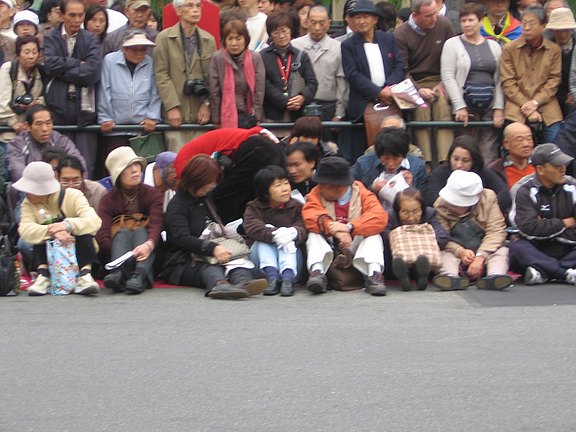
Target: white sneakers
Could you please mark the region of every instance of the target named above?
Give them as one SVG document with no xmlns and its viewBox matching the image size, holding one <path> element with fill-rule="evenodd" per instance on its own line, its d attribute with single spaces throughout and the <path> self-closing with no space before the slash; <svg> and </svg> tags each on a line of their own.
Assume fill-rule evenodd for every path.
<svg viewBox="0 0 576 432">
<path fill-rule="evenodd" d="M 87 295 L 94 295 L 99 293 L 100 291 L 99 285 L 94 280 L 90 273 L 86 274 L 86 275 L 78 277 L 74 289 L 74 294 Z M 50 292 L 52 286 L 51 279 L 39 274 L 33 284 L 28 289 L 28 295 L 33 296 L 43 296 Z"/>
<path fill-rule="evenodd" d="M 77 283 L 74 289 L 74 294 L 89 295 L 98 294 L 100 290 L 98 283 L 95 282 L 91 274 L 88 273 L 85 275 L 77 278 Z"/>
<path fill-rule="evenodd" d="M 530 267 L 527 267 L 524 279 L 524 283 L 527 285 L 533 285 L 546 283 L 548 280 L 548 278 L 542 276 L 541 273 L 532 267 L 528 266 Z"/>
<path fill-rule="evenodd" d="M 565 281 L 570 284 L 576 285 L 576 269 L 567 269 L 565 273 Z"/>
<path fill-rule="evenodd" d="M 51 279 L 39 274 L 33 284 L 29 287 L 27 291 L 29 296 L 42 296 L 46 294 L 50 291 L 51 287 Z"/>
</svg>

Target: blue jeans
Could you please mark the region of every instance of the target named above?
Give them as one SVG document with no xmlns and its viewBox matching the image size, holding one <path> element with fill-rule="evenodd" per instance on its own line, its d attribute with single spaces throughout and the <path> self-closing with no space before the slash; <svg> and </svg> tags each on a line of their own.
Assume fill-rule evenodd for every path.
<svg viewBox="0 0 576 432">
<path fill-rule="evenodd" d="M 542 143 L 554 143 L 559 132 L 562 126 L 562 122 L 557 122 L 547 126 L 543 126 L 542 133 Z"/>
<path fill-rule="evenodd" d="M 266 267 L 272 267 L 280 269 L 279 270 L 281 274 L 283 270 L 289 269 L 293 271 L 295 276 L 297 275 L 298 265 L 298 259 L 299 251 L 292 253 L 287 253 L 282 250 L 284 249 L 278 249 L 276 245 L 260 242 L 255 242 L 252 246 L 252 258 L 255 254 L 256 259 L 255 263 L 259 263 L 259 269 L 262 269 Z"/>
</svg>

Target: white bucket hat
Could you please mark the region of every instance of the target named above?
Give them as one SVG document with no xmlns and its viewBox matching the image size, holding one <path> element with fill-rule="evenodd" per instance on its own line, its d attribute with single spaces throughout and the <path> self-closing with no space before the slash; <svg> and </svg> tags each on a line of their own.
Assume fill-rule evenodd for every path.
<svg viewBox="0 0 576 432">
<path fill-rule="evenodd" d="M 35 26 L 38 31 L 39 27 L 39 18 L 37 14 L 29 10 L 24 10 L 16 13 L 13 18 L 13 27 L 15 28 L 18 24 L 23 23 L 29 23 Z"/>
<path fill-rule="evenodd" d="M 126 48 L 129 47 L 154 47 L 157 45 L 148 39 L 145 34 L 135 34 L 123 41 L 122 47 Z"/>
<path fill-rule="evenodd" d="M 123 146 L 113 150 L 108 155 L 105 162 L 105 165 L 110 174 L 112 183 L 115 187 L 118 178 L 124 169 L 136 162 L 142 166 L 142 170 L 144 170 L 148 162 L 144 158 L 137 156 L 133 149 L 127 146 Z"/>
<path fill-rule="evenodd" d="M 38 196 L 44 196 L 52 194 L 60 190 L 61 186 L 59 182 L 56 180 L 53 167 L 46 162 L 36 161 L 37 162 L 32 162 L 26 166 L 20 179 L 12 185 L 16 190 Z"/>
<path fill-rule="evenodd" d="M 469 172 L 460 170 L 454 170 L 448 179 L 445 187 L 440 190 L 439 195 L 446 203 L 459 207 L 469 207 L 474 205 L 479 201 L 483 186 L 482 180 L 479 175 L 473 172 Z"/>
<path fill-rule="evenodd" d="M 557 8 L 552 11 L 546 29 L 555 30 L 571 30 L 576 29 L 576 22 L 573 15 L 572 11 L 568 8 Z"/>
</svg>

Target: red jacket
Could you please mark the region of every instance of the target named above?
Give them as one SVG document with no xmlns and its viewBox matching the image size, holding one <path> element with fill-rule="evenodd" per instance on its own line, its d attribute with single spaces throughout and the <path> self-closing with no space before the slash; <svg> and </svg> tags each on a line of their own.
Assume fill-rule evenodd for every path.
<svg viewBox="0 0 576 432">
<path fill-rule="evenodd" d="M 388 222 L 388 214 L 384 209 L 375 195 L 370 191 L 359 181 L 355 181 L 351 187 L 359 192 L 356 198 L 360 200 L 361 212 L 361 216 L 348 221 L 354 225 L 353 235 L 366 237 L 379 234 L 384 230 Z M 306 228 L 309 232 L 316 233 L 320 233 L 318 218 L 323 215 L 330 215 L 322 202 L 319 190 L 319 186 L 315 186 L 307 196 L 307 200 L 302 210 L 302 214 Z M 325 234 L 330 235 L 328 228 L 328 224 L 325 224 Z M 351 199 L 350 208 L 352 208 L 354 204 Z M 355 195 L 353 191 L 352 200 Z"/>
</svg>

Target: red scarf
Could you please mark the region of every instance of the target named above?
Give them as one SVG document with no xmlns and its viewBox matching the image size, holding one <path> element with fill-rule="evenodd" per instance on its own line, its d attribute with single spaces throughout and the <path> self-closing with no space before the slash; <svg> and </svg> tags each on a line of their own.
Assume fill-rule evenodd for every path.
<svg viewBox="0 0 576 432">
<path fill-rule="evenodd" d="M 222 128 L 238 128 L 238 108 L 236 103 L 235 82 L 234 71 L 232 65 L 233 60 L 228 52 L 226 52 L 225 69 L 224 84 L 223 84 L 220 114 Z M 243 72 L 248 88 L 248 92 L 249 96 L 246 100 L 246 109 L 248 114 L 252 113 L 252 100 L 254 96 L 255 82 L 255 71 L 251 50 L 247 49 L 244 51 L 243 66 Z"/>
</svg>

